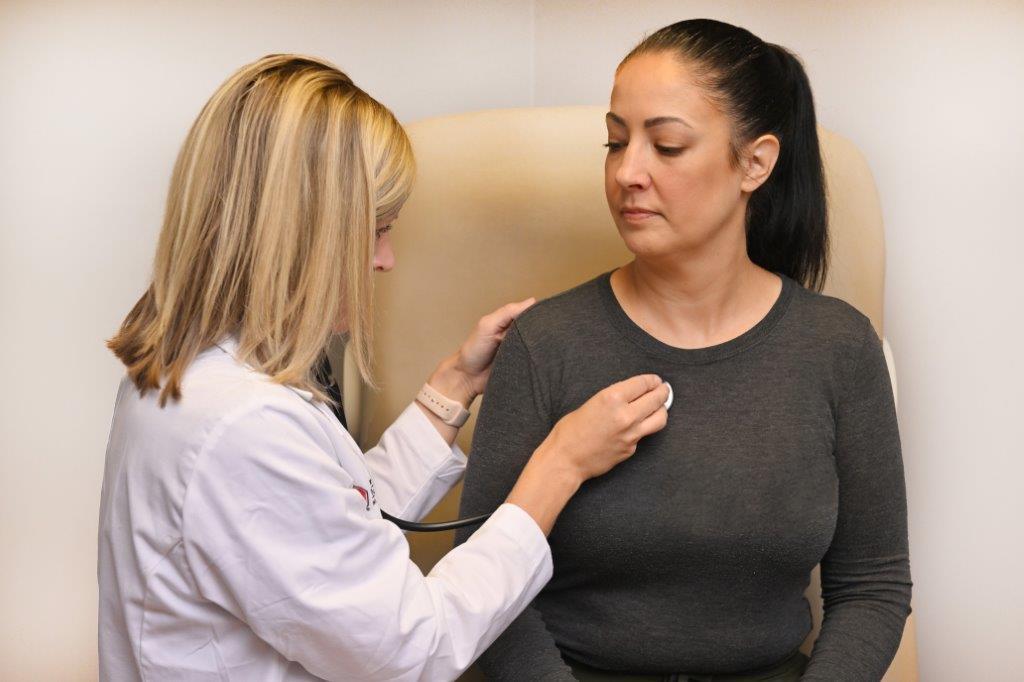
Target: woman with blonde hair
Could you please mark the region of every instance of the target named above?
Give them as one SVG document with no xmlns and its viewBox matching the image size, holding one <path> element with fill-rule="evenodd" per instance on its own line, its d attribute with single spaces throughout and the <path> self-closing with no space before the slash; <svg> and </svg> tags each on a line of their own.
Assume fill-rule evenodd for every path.
<svg viewBox="0 0 1024 682">
<path fill-rule="evenodd" d="M 106 458 L 99 533 L 99 650 L 101 679 L 234 679 L 257 680 L 362 679 L 455 679 L 534 598 L 553 572 L 546 536 L 562 508 L 585 480 L 604 473 L 631 455 L 639 439 L 665 425 L 667 390 L 654 375 L 639 375 L 608 387 L 557 423 L 533 454 L 513 490 L 484 525 L 425 576 L 410 562 L 403 533 L 382 518 L 381 506 L 402 516 L 423 516 L 463 473 L 466 458 L 453 443 L 471 400 L 485 389 L 498 345 L 512 322 L 533 300 L 510 304 L 483 318 L 458 351 L 441 361 L 422 391 L 369 452 L 363 453 L 331 412 L 338 407 L 314 371 L 332 334 L 346 333 L 362 378 L 372 385 L 372 273 L 394 267 L 389 231 L 412 187 L 413 163 L 410 141 L 393 115 L 335 67 L 314 58 L 274 54 L 238 70 L 215 93 L 192 126 L 174 168 L 151 284 L 108 345 L 128 369 L 116 399 Z"/>
</svg>

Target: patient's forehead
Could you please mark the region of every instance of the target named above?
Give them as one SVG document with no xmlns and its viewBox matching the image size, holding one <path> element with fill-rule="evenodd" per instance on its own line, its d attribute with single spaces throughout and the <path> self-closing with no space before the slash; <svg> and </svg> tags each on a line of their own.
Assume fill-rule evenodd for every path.
<svg viewBox="0 0 1024 682">
<path fill-rule="evenodd" d="M 707 90 L 698 83 L 691 66 L 681 61 L 668 52 L 642 54 L 632 58 L 622 65 L 615 78 L 610 101 L 610 112 L 627 121 L 630 126 L 642 126 L 644 120 L 665 116 L 684 118 L 694 131 L 720 123 L 724 114 L 708 96 Z"/>
</svg>

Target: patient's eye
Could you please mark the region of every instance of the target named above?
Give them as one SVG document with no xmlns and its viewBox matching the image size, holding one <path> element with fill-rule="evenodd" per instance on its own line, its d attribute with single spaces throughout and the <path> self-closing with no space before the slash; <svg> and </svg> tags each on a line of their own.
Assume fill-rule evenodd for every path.
<svg viewBox="0 0 1024 682">
<path fill-rule="evenodd" d="M 678 156 L 686 149 L 683 147 L 670 147 L 666 146 L 656 145 L 655 148 L 660 154 L 667 156 Z"/>
<path fill-rule="evenodd" d="M 620 142 L 610 141 L 602 145 L 608 149 L 609 153 L 619 151 L 624 148 L 627 144 Z"/>
<path fill-rule="evenodd" d="M 379 239 L 392 230 L 392 226 L 393 225 L 389 224 L 385 226 L 376 230 L 375 238 Z"/>
</svg>

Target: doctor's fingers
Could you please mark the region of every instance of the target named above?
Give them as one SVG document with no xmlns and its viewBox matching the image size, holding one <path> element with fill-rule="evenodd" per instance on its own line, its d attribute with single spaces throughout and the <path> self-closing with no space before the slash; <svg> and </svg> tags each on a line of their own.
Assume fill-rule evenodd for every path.
<svg viewBox="0 0 1024 682">
<path fill-rule="evenodd" d="M 669 392 L 667 384 L 661 384 L 660 386 L 650 391 L 631 403 L 627 406 L 633 423 L 633 427 L 626 431 L 626 438 L 634 445 L 643 438 L 662 429 L 667 423 L 667 409 L 665 405 Z"/>
<path fill-rule="evenodd" d="M 612 385 L 600 392 L 602 394 L 622 403 L 631 404 L 655 391 L 662 385 L 662 380 L 655 374 L 644 374 L 635 376 Z M 653 410 L 653 406 L 644 416 Z"/>
<path fill-rule="evenodd" d="M 667 422 L 668 411 L 662 403 L 656 411 L 648 416 L 640 422 L 635 431 L 637 441 L 645 437 L 661 430 L 666 426 Z"/>
<path fill-rule="evenodd" d="M 669 389 L 668 385 L 659 381 L 658 385 L 632 401 L 628 406 L 629 413 L 636 424 L 639 423 L 655 413 L 659 408 L 664 407 L 669 395 Z"/>
<path fill-rule="evenodd" d="M 481 318 L 478 325 L 481 332 L 491 335 L 504 335 L 504 333 L 517 317 L 536 302 L 535 298 L 531 297 L 522 301 L 509 303 Z"/>
</svg>

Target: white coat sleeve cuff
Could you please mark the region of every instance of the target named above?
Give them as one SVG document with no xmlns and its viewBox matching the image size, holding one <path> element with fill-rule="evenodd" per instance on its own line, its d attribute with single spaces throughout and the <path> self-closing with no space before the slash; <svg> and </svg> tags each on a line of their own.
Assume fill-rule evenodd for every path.
<svg viewBox="0 0 1024 682">
<path fill-rule="evenodd" d="M 423 450 L 423 454 L 434 456 L 436 465 L 457 468 L 460 475 L 464 470 L 468 459 L 456 442 L 450 446 L 441 436 L 433 424 L 414 400 L 406 408 L 395 422 L 396 424 L 409 422 L 408 428 L 413 429 L 422 434 L 424 443 L 430 442 L 432 447 Z"/>
<path fill-rule="evenodd" d="M 553 575 L 553 565 L 550 546 L 546 537 L 536 522 L 527 512 L 517 505 L 505 502 L 499 506 L 481 529 L 488 526 L 500 524 L 504 531 L 517 541 L 522 550 L 522 556 L 536 562 L 539 572 L 537 577 L 545 584 Z M 532 601 L 532 595 L 528 601 Z"/>
<path fill-rule="evenodd" d="M 506 502 L 464 543 L 456 547 L 438 562 L 428 577 L 440 590 L 434 593 L 435 610 L 448 612 L 448 626 L 458 634 L 453 638 L 455 657 L 453 668 L 467 668 L 531 603 L 551 578 L 553 570 L 550 546 L 536 522 L 520 507 Z M 444 600 L 442 595 L 453 589 L 460 598 Z"/>
<path fill-rule="evenodd" d="M 365 453 L 366 462 L 374 477 L 379 501 L 384 509 L 403 518 L 418 519 L 430 511 L 462 476 L 466 467 L 467 458 L 457 444 L 450 447 L 416 403 L 410 403 L 397 419 L 382 435 L 378 445 Z"/>
</svg>

